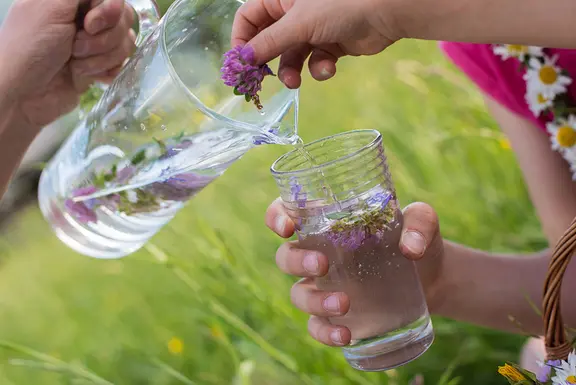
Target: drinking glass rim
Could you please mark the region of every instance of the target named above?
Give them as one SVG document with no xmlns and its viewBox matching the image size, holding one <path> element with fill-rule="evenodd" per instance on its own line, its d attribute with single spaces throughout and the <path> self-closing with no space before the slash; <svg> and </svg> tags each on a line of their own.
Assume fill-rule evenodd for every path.
<svg viewBox="0 0 576 385">
<path fill-rule="evenodd" d="M 335 164 L 340 163 L 355 157 L 372 148 L 382 139 L 382 135 L 377 129 L 359 129 L 355 130 L 352 130 L 339 133 L 315 140 L 303 146 L 304 148 L 335 138 L 342 136 L 361 133 L 371 133 L 376 134 L 372 140 L 356 150 L 350 153 L 340 157 L 311 167 L 298 169 L 290 171 L 280 171 L 276 169 L 277 164 L 281 162 L 298 151 L 297 149 L 292 150 L 284 154 L 274 161 L 270 169 L 271 173 L 276 176 L 289 175 L 296 175 L 315 170 L 322 169 Z"/>
<path fill-rule="evenodd" d="M 191 101 L 207 116 L 216 120 L 224 122 L 224 124 L 256 132 L 262 132 L 260 126 L 232 119 L 215 111 L 204 104 L 186 85 L 178 74 L 171 61 L 168 52 L 166 38 L 166 20 L 170 18 L 180 4 L 186 2 L 186 0 L 176 0 L 171 4 L 166 12 L 161 19 L 158 28 L 161 28 L 160 32 L 161 36 L 161 55 L 167 67 L 170 77 Z M 293 90 L 285 88 L 280 92 L 288 92 L 294 100 L 297 98 L 300 90 Z M 241 4 L 245 4 L 245 0 L 233 0 L 233 1 Z"/>
</svg>

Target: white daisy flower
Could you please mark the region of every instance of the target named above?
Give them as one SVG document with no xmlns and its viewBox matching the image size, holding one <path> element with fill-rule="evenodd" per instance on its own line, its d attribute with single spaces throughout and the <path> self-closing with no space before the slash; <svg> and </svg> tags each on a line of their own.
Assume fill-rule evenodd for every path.
<svg viewBox="0 0 576 385">
<path fill-rule="evenodd" d="M 493 52 L 504 60 L 508 60 L 510 58 L 517 58 L 521 61 L 524 61 L 527 55 L 536 56 L 540 57 L 543 56 L 543 48 L 534 46 L 516 45 L 502 44 L 504 45 L 497 45 L 493 46 Z"/>
<path fill-rule="evenodd" d="M 570 170 L 572 173 L 572 179 L 576 181 L 576 151 L 574 150 L 566 150 L 568 151 L 564 151 L 562 155 L 563 155 L 564 159 L 568 162 L 570 166 Z"/>
<path fill-rule="evenodd" d="M 529 67 L 524 77 L 527 82 L 532 83 L 531 86 L 538 90 L 546 98 L 553 98 L 557 95 L 566 92 L 567 86 L 571 84 L 572 80 L 568 77 L 562 74 L 561 69 L 556 64 L 557 58 L 544 57 L 544 64 L 538 59 L 532 57 L 529 61 Z"/>
<path fill-rule="evenodd" d="M 557 151 L 576 150 L 576 116 L 570 115 L 567 120 L 565 119 L 556 120 L 547 124 L 546 127 L 551 136 L 552 149 Z"/>
<path fill-rule="evenodd" d="M 554 106 L 553 105 L 554 98 L 546 98 L 540 90 L 540 88 L 533 83 L 527 83 L 527 88 L 525 96 L 525 99 L 532 113 L 538 118 L 544 111 Z"/>
<path fill-rule="evenodd" d="M 551 378 L 553 385 L 563 385 L 576 384 L 576 355 L 573 350 L 569 355 L 567 361 L 562 361 L 560 367 L 555 369 L 555 376 Z"/>
</svg>

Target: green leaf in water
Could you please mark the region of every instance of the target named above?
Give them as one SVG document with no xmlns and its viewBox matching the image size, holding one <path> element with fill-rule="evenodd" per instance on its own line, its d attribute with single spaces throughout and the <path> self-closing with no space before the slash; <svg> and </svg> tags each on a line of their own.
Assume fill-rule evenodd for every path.
<svg viewBox="0 0 576 385">
<path fill-rule="evenodd" d="M 167 149 L 167 147 L 164 141 L 160 140 L 162 139 L 153 138 L 153 140 L 157 143 L 161 150 L 161 151 L 163 154 L 166 153 Z"/>
<path fill-rule="evenodd" d="M 146 154 L 145 150 L 141 150 L 136 154 L 134 156 L 131 160 L 132 165 L 136 165 L 142 162 L 145 158 L 145 154 Z"/>
<path fill-rule="evenodd" d="M 245 100 L 248 102 L 250 102 L 252 99 L 250 95 L 246 94 L 243 96 L 245 96 Z"/>
<path fill-rule="evenodd" d="M 350 216 L 352 214 L 349 212 L 336 212 L 328 214 L 325 217 L 331 220 L 338 220 L 343 219 Z"/>
</svg>

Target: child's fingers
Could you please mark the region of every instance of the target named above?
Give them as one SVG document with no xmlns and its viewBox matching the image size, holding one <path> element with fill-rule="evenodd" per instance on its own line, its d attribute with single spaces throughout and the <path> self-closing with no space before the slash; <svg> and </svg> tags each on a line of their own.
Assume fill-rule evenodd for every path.
<svg viewBox="0 0 576 385">
<path fill-rule="evenodd" d="M 303 277 L 318 277 L 326 275 L 328 273 L 329 265 L 327 257 L 319 252 L 309 250 L 305 250 L 298 248 L 298 241 L 284 243 L 279 249 L 276 254 L 276 262 L 280 270 L 288 274 Z"/>
<path fill-rule="evenodd" d="M 307 44 L 302 44 L 290 49 L 283 54 L 282 54 L 278 71 L 279 78 L 288 88 L 293 89 L 299 88 L 301 84 L 301 74 L 305 61 L 311 53 L 311 47 Z"/>
<path fill-rule="evenodd" d="M 316 340 L 328 346 L 341 346 L 348 345 L 351 340 L 351 332 L 345 327 L 333 325 L 325 318 L 313 316 L 309 318 L 308 327 L 309 334 Z"/>
<path fill-rule="evenodd" d="M 291 292 L 291 299 L 293 304 L 299 309 L 309 314 L 324 317 L 332 317 L 343 316 L 349 311 L 350 303 L 348 296 L 344 293 L 338 292 L 325 292 L 318 289 L 314 283 L 313 278 L 304 278 L 293 286 Z"/>
<path fill-rule="evenodd" d="M 280 198 L 277 198 L 268 208 L 266 212 L 265 221 L 267 226 L 273 231 L 283 238 L 287 238 L 291 237 L 294 233 L 295 227 L 293 222 L 286 212 L 286 211 Z"/>
<path fill-rule="evenodd" d="M 438 216 L 432 207 L 424 203 L 417 202 L 406 207 L 403 212 L 403 227 L 400 248 L 403 254 L 408 258 L 416 260 L 422 258 L 429 247 L 440 234 Z"/>
</svg>

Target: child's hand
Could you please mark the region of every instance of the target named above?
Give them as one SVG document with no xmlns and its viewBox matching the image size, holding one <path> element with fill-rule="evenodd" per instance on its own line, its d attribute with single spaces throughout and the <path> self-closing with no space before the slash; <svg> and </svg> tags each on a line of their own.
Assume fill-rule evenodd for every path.
<svg viewBox="0 0 576 385">
<path fill-rule="evenodd" d="M 296 88 L 300 86 L 303 64 L 310 54 L 309 68 L 313 77 L 318 80 L 330 79 L 336 73 L 336 61 L 343 56 L 373 55 L 379 53 L 400 37 L 394 22 L 394 9 L 398 3 L 404 5 L 405 1 L 381 0 L 248 0 L 239 10 L 236 15 L 232 35 L 232 46 L 249 44 L 255 51 L 255 56 L 259 65 L 282 55 L 282 59 L 278 73 L 281 80 L 290 88 Z"/>
<path fill-rule="evenodd" d="M 311 315 L 309 322 L 308 329 L 311 336 L 320 342 L 332 346 L 339 346 L 346 345 L 350 342 L 351 334 L 347 328 L 330 324 L 326 317 L 335 317 L 344 315 L 350 307 L 349 298 L 343 293 L 329 293 L 320 291 L 314 283 L 314 277 L 320 277 L 327 274 L 329 266 L 327 257 L 318 252 L 299 249 L 299 241 L 292 241 L 284 244 L 277 250 L 276 261 L 280 269 L 286 273 L 304 278 L 295 284 L 290 292 L 293 304 L 300 309 Z M 428 205 L 421 203 L 414 203 L 404 209 L 404 219 L 400 249 L 407 258 L 418 260 L 423 259 L 417 263 L 420 276 L 427 298 L 429 307 L 433 308 L 435 303 L 440 300 L 437 290 L 443 254 L 443 241 L 440 234 L 438 219 L 434 210 Z M 294 223 L 287 214 L 280 199 L 276 199 L 268 209 L 266 215 L 266 225 L 283 238 L 287 238 L 293 235 L 295 231 Z M 329 297 L 337 301 L 328 301 Z M 331 310 L 331 308 L 340 309 L 337 311 Z"/>
</svg>

